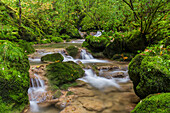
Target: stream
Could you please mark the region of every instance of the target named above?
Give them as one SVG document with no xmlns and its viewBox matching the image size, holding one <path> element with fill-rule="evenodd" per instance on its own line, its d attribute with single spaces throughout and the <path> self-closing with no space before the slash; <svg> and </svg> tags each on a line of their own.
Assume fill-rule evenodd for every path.
<svg viewBox="0 0 170 113">
<path fill-rule="evenodd" d="M 61 48 L 52 48 L 48 49 L 44 48 L 45 49 L 37 49 L 35 53 L 29 57 L 31 67 L 30 72 L 30 87 L 28 91 L 30 106 L 26 113 L 69 113 L 83 113 L 128 113 L 134 108 L 136 104 L 139 100 L 135 94 L 132 87 L 133 87 L 128 75 L 128 62 L 123 62 L 111 61 L 107 59 L 96 59 L 89 53 L 85 49 L 81 49 L 80 57 L 77 59 L 72 58 L 72 57 L 65 54 L 65 50 Z M 74 92 L 74 97 L 71 97 L 69 104 L 62 100 L 63 103 L 61 103 L 59 108 L 63 107 L 62 109 L 58 109 L 54 103 L 46 104 L 49 102 L 45 101 L 52 98 L 52 94 L 47 89 L 47 82 L 44 78 L 40 71 L 35 71 L 37 66 L 46 65 L 46 63 L 41 62 L 40 58 L 45 55 L 54 53 L 61 53 L 64 58 L 63 62 L 72 61 L 77 63 L 81 62 L 88 67 L 84 69 L 85 73 L 84 77 L 78 79 L 79 85 L 76 87 L 72 87 L 68 90 Z M 90 67 L 96 65 L 99 73 L 95 73 Z M 77 41 L 75 40 L 71 43 L 81 43 L 85 40 L 79 40 Z M 59 100 L 53 100 L 54 102 Z"/>
</svg>

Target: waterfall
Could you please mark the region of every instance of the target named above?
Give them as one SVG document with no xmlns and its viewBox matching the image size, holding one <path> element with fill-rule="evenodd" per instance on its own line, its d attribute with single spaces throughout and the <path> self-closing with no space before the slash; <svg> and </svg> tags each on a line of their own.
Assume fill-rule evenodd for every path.
<svg viewBox="0 0 170 113">
<path fill-rule="evenodd" d="M 80 53 L 82 59 L 93 59 L 93 56 L 85 50 L 83 48 L 81 51 L 81 55 Z"/>
<path fill-rule="evenodd" d="M 98 37 L 102 35 L 103 34 L 99 31 L 97 31 L 97 33 L 93 36 Z"/>
<path fill-rule="evenodd" d="M 38 112 L 39 110 L 39 108 L 37 103 L 44 101 L 46 98 L 47 97 L 43 96 L 46 92 L 45 88 L 45 84 L 43 80 L 41 80 L 39 76 L 36 74 L 34 74 L 35 78 L 30 78 L 31 83 L 31 87 L 28 89 L 28 93 L 30 102 L 30 108 L 31 112 Z"/>
</svg>

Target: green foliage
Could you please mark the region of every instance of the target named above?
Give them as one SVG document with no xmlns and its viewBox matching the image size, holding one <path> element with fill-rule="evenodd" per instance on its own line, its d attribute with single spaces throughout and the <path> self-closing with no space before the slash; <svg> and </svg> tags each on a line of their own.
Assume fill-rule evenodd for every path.
<svg viewBox="0 0 170 113">
<path fill-rule="evenodd" d="M 65 59 L 64 58 L 60 53 L 56 53 L 52 54 L 48 54 L 42 57 L 41 56 L 41 61 L 45 62 L 49 61 L 53 62 L 57 61 L 55 62 L 61 62 Z"/>
<path fill-rule="evenodd" d="M 78 52 L 78 48 L 74 46 L 70 46 L 66 48 L 67 51 L 70 56 L 75 57 L 77 56 Z"/>
<path fill-rule="evenodd" d="M 168 113 L 170 110 L 170 93 L 162 93 L 160 94 L 150 95 L 145 98 L 146 99 L 141 100 L 141 102 L 139 102 L 135 108 L 131 113 Z"/>
<path fill-rule="evenodd" d="M 63 39 L 59 37 L 52 37 L 51 41 L 55 42 L 56 43 L 63 42 Z"/>
<path fill-rule="evenodd" d="M 68 35 L 61 35 L 60 37 L 65 40 L 68 39 L 70 39 L 70 36 Z"/>
<path fill-rule="evenodd" d="M 27 93 L 29 86 L 29 71 L 28 73 L 29 67 L 29 63 L 28 58 L 21 48 L 17 47 L 15 44 L 8 41 L 0 40 L 0 87 L 0 96 L 5 104 L 9 106 L 13 109 L 18 109 L 28 103 L 28 97 Z"/>
<path fill-rule="evenodd" d="M 55 86 L 59 86 L 66 83 L 73 82 L 77 79 L 83 76 L 84 75 L 84 71 L 79 65 L 75 63 L 70 61 L 71 62 L 61 62 L 49 64 L 47 67 L 47 76 L 52 86 L 55 85 Z"/>
<path fill-rule="evenodd" d="M 44 39 L 39 42 L 42 44 L 52 43 L 51 42 L 51 40 L 49 39 Z"/>
</svg>

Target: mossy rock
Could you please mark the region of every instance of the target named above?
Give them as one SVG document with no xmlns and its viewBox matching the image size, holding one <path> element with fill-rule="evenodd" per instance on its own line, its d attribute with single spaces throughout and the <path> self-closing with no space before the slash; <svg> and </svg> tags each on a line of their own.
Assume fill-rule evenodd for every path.
<svg viewBox="0 0 170 113">
<path fill-rule="evenodd" d="M 137 105 L 134 110 L 131 111 L 131 113 L 169 113 L 170 109 L 170 93 L 164 93 L 160 94 L 150 95 L 137 104 Z"/>
<path fill-rule="evenodd" d="M 35 50 L 32 45 L 28 42 L 21 40 L 18 42 L 19 47 L 23 49 L 23 50 L 26 54 L 30 54 L 35 52 Z"/>
<path fill-rule="evenodd" d="M 170 76 L 169 59 L 170 57 L 168 57 L 168 59 L 161 56 L 144 56 L 139 54 L 137 55 L 136 55 L 134 59 L 130 62 L 129 66 L 129 70 L 128 72 L 131 80 L 133 81 L 135 93 L 141 98 L 144 98 L 150 94 L 166 92 L 170 92 Z"/>
<path fill-rule="evenodd" d="M 120 54 L 125 51 L 123 50 L 125 42 L 124 43 L 123 39 L 119 38 L 115 38 L 113 42 L 108 45 L 103 52 L 104 55 L 109 58 L 112 58 L 114 54 Z"/>
<path fill-rule="evenodd" d="M 7 112 L 11 110 L 12 111 L 19 110 L 19 111 L 23 110 L 20 108 L 24 106 L 27 104 L 28 104 L 28 90 L 30 82 L 29 81 L 29 73 L 28 71 L 30 67 L 27 55 L 23 52 L 23 50 L 13 43 L 9 41 L 1 40 L 0 41 L 0 87 L 0 97 L 2 97 L 2 102 L 9 107 Z M 4 109 L 1 107 L 1 109 L 0 111 Z"/>
<path fill-rule="evenodd" d="M 70 56 L 74 57 L 75 58 L 78 54 L 78 48 L 74 46 L 70 46 L 66 48 L 66 50 Z"/>
<path fill-rule="evenodd" d="M 103 36 L 97 37 L 89 35 L 86 37 L 85 43 L 84 41 L 83 46 L 88 48 L 89 49 L 93 52 L 103 52 L 103 50 L 104 50 L 106 46 L 110 41 L 109 37 L 105 37 Z"/>
<path fill-rule="evenodd" d="M 77 64 L 71 61 L 67 62 L 58 62 L 50 64 L 47 67 L 47 72 L 46 74 L 48 78 L 50 81 L 51 85 L 61 86 L 62 85 L 70 82 L 74 82 L 77 79 L 83 76 L 84 74 L 84 70 Z"/>
<path fill-rule="evenodd" d="M 41 56 L 41 61 L 44 62 L 49 62 L 47 61 L 55 62 L 56 61 L 61 62 L 65 59 L 64 58 L 60 53 L 56 53 L 52 54 L 48 54 L 42 57 Z"/>
<path fill-rule="evenodd" d="M 127 52 L 135 53 L 139 52 L 137 51 L 139 50 L 143 51 L 147 46 L 147 43 L 146 38 L 143 34 L 142 35 L 140 31 L 136 30 L 132 31 L 129 35 L 128 37 L 127 35 L 128 39 L 126 41 L 125 48 Z"/>
</svg>

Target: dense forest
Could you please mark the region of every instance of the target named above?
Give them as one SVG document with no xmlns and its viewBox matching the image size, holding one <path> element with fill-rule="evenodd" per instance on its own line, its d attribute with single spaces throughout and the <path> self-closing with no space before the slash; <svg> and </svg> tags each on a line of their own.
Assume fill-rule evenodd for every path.
<svg viewBox="0 0 170 113">
<path fill-rule="evenodd" d="M 29 87 L 29 67 L 30 67 L 27 55 L 35 52 L 35 49 L 31 45 L 56 44 L 63 42 L 69 42 L 74 39 L 85 39 L 82 46 L 92 53 L 94 57 L 105 58 L 120 61 L 128 61 L 130 62 L 128 70 L 130 78 L 133 82 L 135 94 L 141 98 L 139 99 L 149 98 L 148 95 L 156 93 L 163 93 L 163 97 L 159 95 L 159 99 L 165 97 L 167 92 L 167 98 L 163 100 L 169 99 L 170 85 L 170 55 L 170 2 L 167 0 L 0 0 L 0 76 L 0 112 L 8 112 L 12 109 L 23 109 L 28 103 L 27 91 Z M 136 113 L 142 113 L 140 110 L 147 105 L 146 99 L 145 103 L 139 103 L 133 112 Z M 97 32 L 101 32 L 101 36 L 94 36 Z M 165 113 L 169 110 L 167 109 L 163 108 Z M 162 103 L 165 104 L 169 107 L 166 101 Z M 155 112 L 160 112 L 161 108 Z M 151 98 L 155 99 L 153 95 Z M 63 66 L 67 64 L 61 64 Z"/>
</svg>

